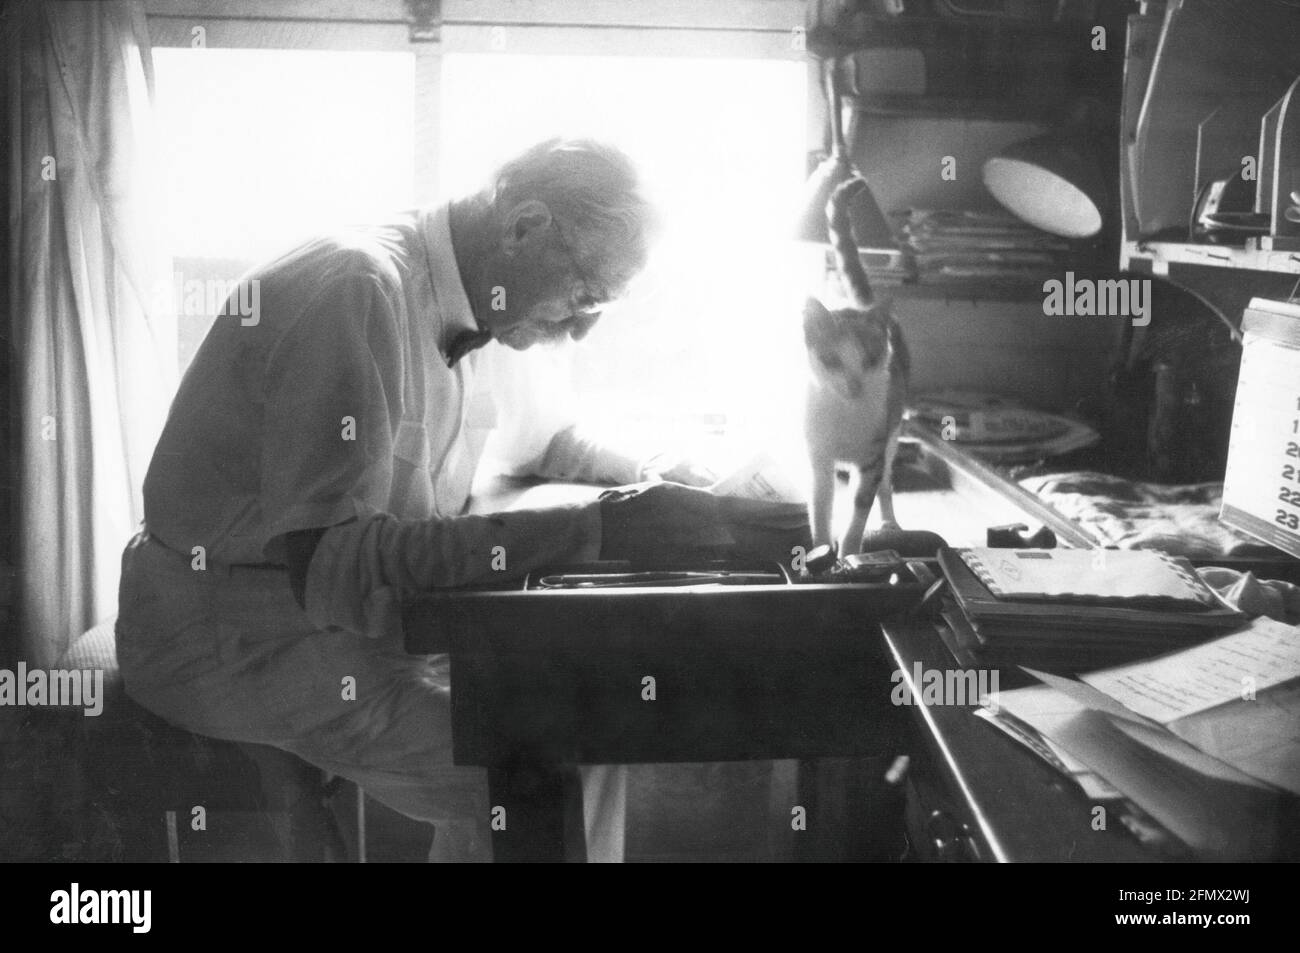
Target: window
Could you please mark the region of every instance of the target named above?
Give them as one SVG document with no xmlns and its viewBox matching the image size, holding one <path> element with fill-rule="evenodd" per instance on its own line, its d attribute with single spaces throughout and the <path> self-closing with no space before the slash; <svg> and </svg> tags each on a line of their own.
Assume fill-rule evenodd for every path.
<svg viewBox="0 0 1300 953">
<path fill-rule="evenodd" d="M 222 287 L 252 265 L 310 236 L 343 223 L 370 220 L 412 204 L 413 56 L 399 52 L 163 48 L 154 50 L 157 120 L 160 143 L 166 237 L 174 260 L 173 301 L 177 304 L 181 370 L 186 368 L 216 314 L 207 294 L 192 295 L 190 288 Z"/>
<path fill-rule="evenodd" d="M 578 391 L 590 407 L 606 414 L 605 424 L 625 426 L 633 420 L 662 438 L 688 430 L 729 430 L 764 418 L 787 404 L 791 354 L 800 359 L 798 283 L 790 234 L 804 181 L 804 68 L 799 62 L 709 58 L 466 54 L 446 56 L 443 73 L 442 180 L 448 195 L 476 187 L 485 171 L 538 140 L 556 134 L 588 135 L 618 144 L 636 161 L 665 218 L 665 234 L 654 261 L 625 306 L 613 309 L 574 353 Z"/>
<path fill-rule="evenodd" d="M 613 141 L 638 161 L 668 225 L 656 258 L 629 300 L 608 312 L 594 333 L 573 351 L 578 392 L 607 424 L 639 427 L 657 436 L 770 430 L 774 419 L 797 408 L 801 277 L 805 275 L 789 235 L 805 175 L 807 63 L 790 39 L 800 3 L 741 3 L 760 14 L 759 22 L 619 26 L 626 5 L 528 4 L 533 23 L 502 26 L 483 18 L 519 15 L 509 4 L 443 5 L 448 18 L 463 5 L 466 22 L 445 24 L 441 44 L 408 44 L 403 24 L 208 21 L 206 49 L 192 49 L 190 20 L 155 16 L 155 66 L 170 240 L 179 280 L 232 279 L 249 266 L 318 231 L 472 189 L 498 161 L 551 134 L 589 135 Z M 181 315 L 181 362 L 187 365 L 213 318 L 187 307 Z M 613 21 L 584 31 L 565 21 L 569 9 Z M 719 13 L 664 5 L 669 17 L 718 17 Z"/>
</svg>

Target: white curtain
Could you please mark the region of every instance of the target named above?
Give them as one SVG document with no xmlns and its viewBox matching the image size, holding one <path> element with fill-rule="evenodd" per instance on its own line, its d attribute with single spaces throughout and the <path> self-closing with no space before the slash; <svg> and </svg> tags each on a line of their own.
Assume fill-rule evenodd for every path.
<svg viewBox="0 0 1300 953">
<path fill-rule="evenodd" d="M 159 180 L 152 167 L 151 109 L 152 67 L 142 2 L 40 2 L 12 4 L 7 38 L 9 156 L 8 173 L 12 211 L 11 291 L 19 451 L 19 613 L 22 655 L 30 664 L 50 666 L 82 631 L 115 614 L 120 552 L 143 518 L 140 487 L 177 380 L 175 317 L 170 306 L 171 265 L 162 248 L 153 193 Z"/>
</svg>

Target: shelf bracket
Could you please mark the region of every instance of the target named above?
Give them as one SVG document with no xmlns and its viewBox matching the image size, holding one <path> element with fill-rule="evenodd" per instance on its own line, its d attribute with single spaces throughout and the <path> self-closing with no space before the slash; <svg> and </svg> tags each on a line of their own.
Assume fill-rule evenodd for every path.
<svg viewBox="0 0 1300 953">
<path fill-rule="evenodd" d="M 441 0 L 405 0 L 408 15 L 409 39 L 411 43 L 436 43 L 441 41 L 442 9 Z"/>
</svg>

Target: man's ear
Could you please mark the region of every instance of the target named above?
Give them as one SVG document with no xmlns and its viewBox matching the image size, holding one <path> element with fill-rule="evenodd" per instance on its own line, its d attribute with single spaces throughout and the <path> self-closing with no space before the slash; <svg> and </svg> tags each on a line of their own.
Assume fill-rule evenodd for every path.
<svg viewBox="0 0 1300 953">
<path fill-rule="evenodd" d="M 552 215 L 547 205 L 540 200 L 530 199 L 518 203 L 507 213 L 502 229 L 502 248 L 507 256 L 513 256 L 528 242 L 537 240 L 552 224 Z"/>
</svg>

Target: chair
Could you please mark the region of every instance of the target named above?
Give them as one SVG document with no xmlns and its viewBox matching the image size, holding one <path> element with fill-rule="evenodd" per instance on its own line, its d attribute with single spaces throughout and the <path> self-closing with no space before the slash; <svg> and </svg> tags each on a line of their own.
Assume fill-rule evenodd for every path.
<svg viewBox="0 0 1300 953">
<path fill-rule="evenodd" d="M 116 653 L 115 618 L 89 629 L 67 651 L 58 665 L 61 669 L 100 670 L 104 672 L 103 711 L 98 717 L 79 717 L 77 742 L 91 795 L 104 798 L 125 821 L 128 859 L 148 859 L 165 835 L 167 860 L 179 863 L 180 835 L 178 817 L 189 821 L 196 807 L 203 807 L 205 814 L 233 811 L 267 814 L 287 861 L 313 861 L 346 858 L 346 849 L 326 803 L 332 789 L 320 770 L 289 753 L 264 745 L 216 740 L 175 727 L 134 702 L 125 691 Z M 364 827 L 359 824 L 357 858 L 364 861 Z"/>
</svg>

